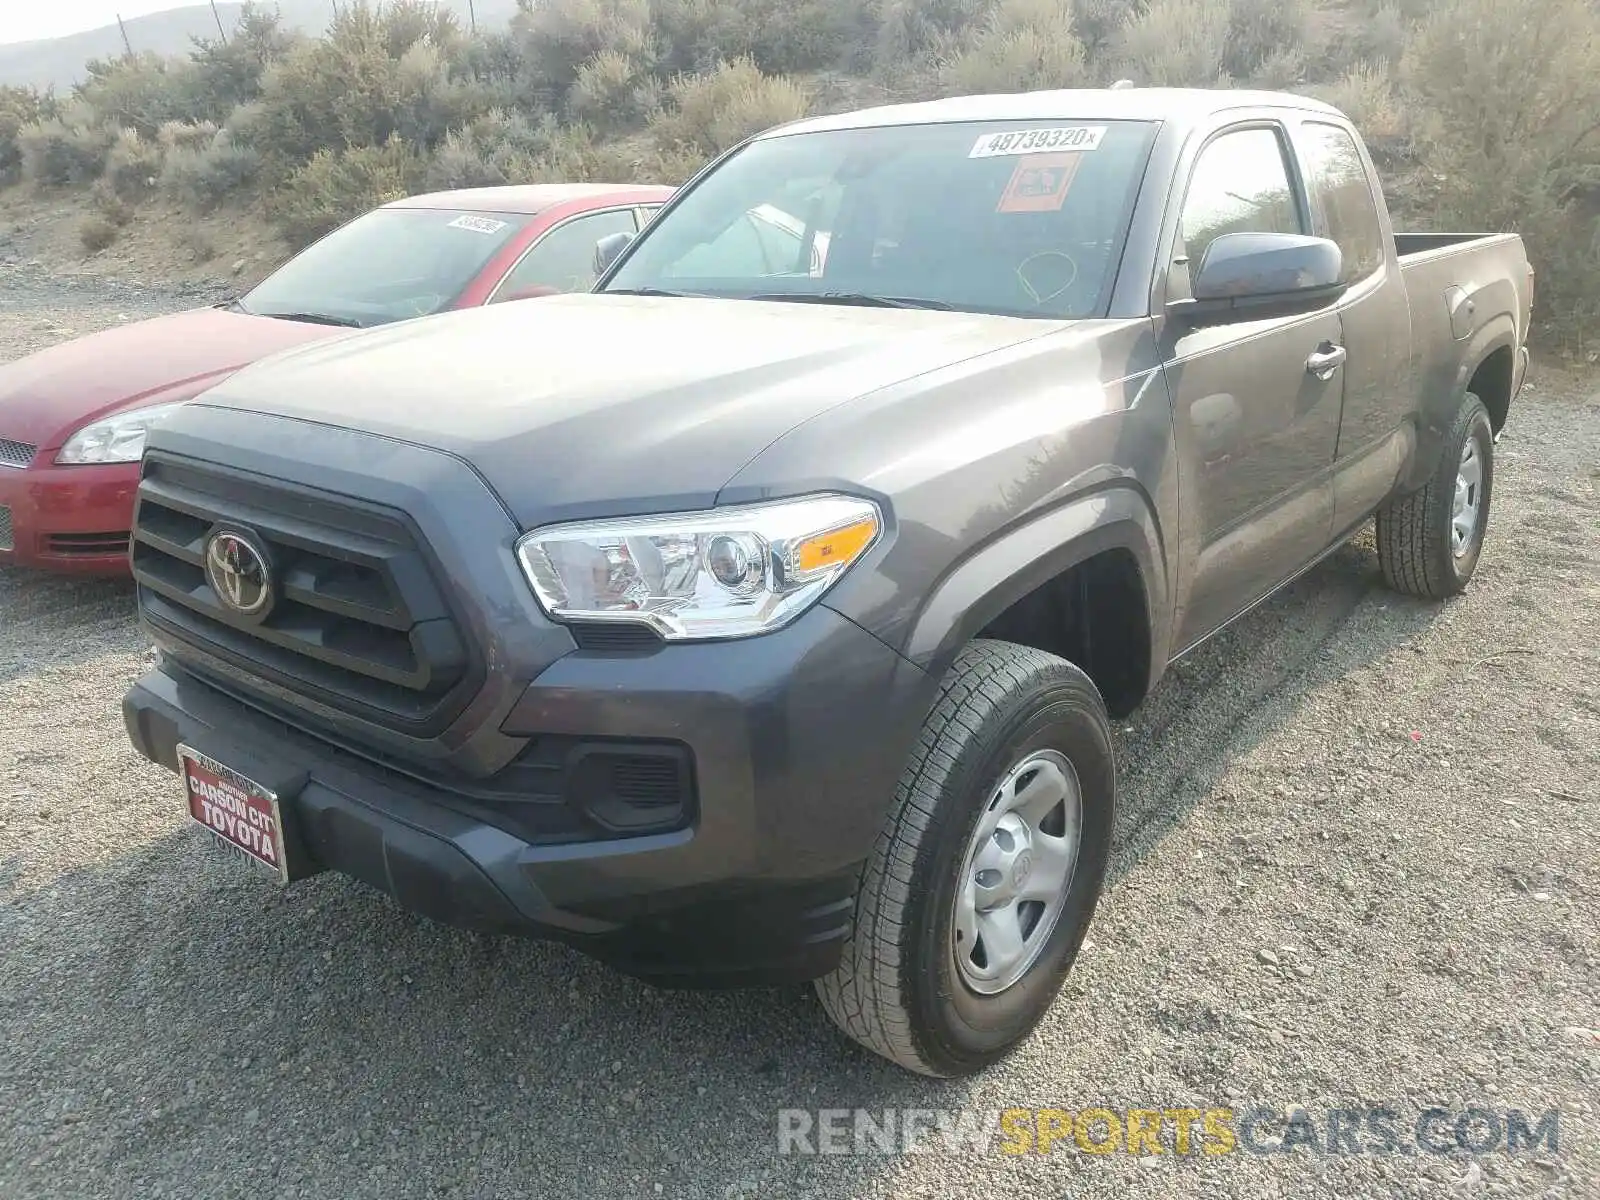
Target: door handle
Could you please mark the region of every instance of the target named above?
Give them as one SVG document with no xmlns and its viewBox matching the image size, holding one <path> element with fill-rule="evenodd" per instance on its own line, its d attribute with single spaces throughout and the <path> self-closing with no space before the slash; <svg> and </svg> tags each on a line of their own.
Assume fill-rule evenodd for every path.
<svg viewBox="0 0 1600 1200">
<path fill-rule="evenodd" d="M 1306 362 L 1306 370 L 1320 380 L 1330 380 L 1335 371 L 1345 363 L 1348 354 L 1344 347 L 1325 342 L 1309 356 Z"/>
</svg>

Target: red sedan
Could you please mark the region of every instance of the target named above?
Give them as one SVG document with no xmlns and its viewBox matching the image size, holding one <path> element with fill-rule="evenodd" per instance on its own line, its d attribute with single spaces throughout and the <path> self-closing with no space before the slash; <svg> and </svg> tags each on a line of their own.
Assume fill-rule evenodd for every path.
<svg viewBox="0 0 1600 1200">
<path fill-rule="evenodd" d="M 0 367 L 0 565 L 17 564 L 70 572 L 116 574 L 126 572 L 131 513 L 146 431 L 175 407 L 266 355 L 350 328 L 362 328 L 464 307 L 591 287 L 596 241 L 615 233 L 631 233 L 671 195 L 671 188 L 605 185 L 538 185 L 474 189 L 422 195 L 391 203 L 349 222 L 291 259 L 247 293 L 230 303 L 133 323 L 67 342 Z"/>
</svg>

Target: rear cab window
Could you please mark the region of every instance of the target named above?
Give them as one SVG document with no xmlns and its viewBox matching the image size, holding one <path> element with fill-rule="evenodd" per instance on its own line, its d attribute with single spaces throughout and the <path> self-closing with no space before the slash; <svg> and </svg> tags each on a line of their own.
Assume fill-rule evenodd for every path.
<svg viewBox="0 0 1600 1200">
<path fill-rule="evenodd" d="M 1308 188 L 1323 227 L 1319 232 L 1339 245 L 1344 262 L 1343 281 L 1353 285 L 1371 276 L 1383 266 L 1386 258 L 1380 219 L 1374 198 L 1373 187 L 1354 137 L 1344 128 L 1327 122 L 1305 121 L 1298 129 L 1297 140 L 1305 165 Z"/>
</svg>

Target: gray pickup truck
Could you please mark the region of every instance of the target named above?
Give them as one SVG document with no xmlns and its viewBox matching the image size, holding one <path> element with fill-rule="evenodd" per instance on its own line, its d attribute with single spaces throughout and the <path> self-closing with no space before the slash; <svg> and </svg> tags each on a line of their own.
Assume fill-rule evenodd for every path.
<svg viewBox="0 0 1600 1200">
<path fill-rule="evenodd" d="M 1391 586 L 1416 596 L 1447 598 L 1473 575 L 1489 515 L 1495 441 L 1524 378 L 1533 275 L 1517 236 L 1394 235 L 1368 153 L 1339 111 L 1286 94 L 1129 89 L 961 98 L 805 120 L 750 139 L 691 181 L 639 236 L 596 245 L 605 270 L 594 292 L 431 317 L 291 351 L 241 371 L 156 428 L 142 466 L 131 566 L 160 661 L 125 697 L 126 728 L 143 755 L 180 773 L 189 816 L 284 882 L 330 868 L 367 882 L 416 912 L 466 927 L 561 938 L 642 978 L 689 987 L 814 979 L 824 1008 L 853 1039 L 914 1071 L 945 1076 L 976 1072 L 1024 1039 L 1053 1000 L 1086 932 L 1107 869 L 1117 785 L 1110 718 L 1133 711 L 1171 663 L 1375 520 L 1380 566 Z"/>
</svg>

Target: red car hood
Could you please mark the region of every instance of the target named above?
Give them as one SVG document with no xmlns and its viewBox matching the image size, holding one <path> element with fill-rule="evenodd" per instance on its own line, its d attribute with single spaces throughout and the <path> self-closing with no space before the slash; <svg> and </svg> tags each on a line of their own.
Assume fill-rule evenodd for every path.
<svg viewBox="0 0 1600 1200">
<path fill-rule="evenodd" d="M 117 410 L 188 399 L 246 365 L 280 350 L 350 331 L 339 328 L 204 308 L 132 323 L 75 339 L 0 366 L 0 438 L 26 442 L 51 451 L 85 423 Z"/>
</svg>

